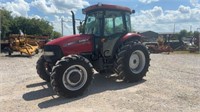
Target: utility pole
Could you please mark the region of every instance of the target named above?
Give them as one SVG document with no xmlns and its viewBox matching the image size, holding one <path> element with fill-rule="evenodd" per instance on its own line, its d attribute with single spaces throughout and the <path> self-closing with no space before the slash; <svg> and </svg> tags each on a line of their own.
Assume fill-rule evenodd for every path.
<svg viewBox="0 0 200 112">
<path fill-rule="evenodd" d="M 63 37 L 63 23 L 64 21 L 62 17 L 61 20 L 61 31 Z"/>
<path fill-rule="evenodd" d="M 192 30 L 192 25 L 190 25 L 190 33 Z"/>
<path fill-rule="evenodd" d="M 53 22 L 50 22 L 50 23 L 53 28 L 53 33 L 52 31 L 50 39 L 52 39 L 53 41 L 54 37 L 54 27 Z"/>
<path fill-rule="evenodd" d="M 78 19 L 75 19 L 75 16 L 73 11 L 71 11 L 72 15 L 72 21 L 68 20 L 63 20 L 63 18 L 61 18 L 61 27 L 62 37 L 63 35 L 63 22 L 72 22 L 73 29 L 73 33 L 75 36 L 76 32 L 76 20 L 79 21 L 80 21 L 80 26 L 82 26 L 82 20 Z M 80 33 L 80 32 L 79 31 L 79 33 Z"/>
<path fill-rule="evenodd" d="M 174 27 L 173 32 L 175 35 L 175 27 L 176 27 L 174 22 Z"/>
<path fill-rule="evenodd" d="M 61 20 L 61 31 L 62 37 L 64 34 L 63 32 L 64 30 L 63 24 L 64 25 L 63 23 L 66 22 L 71 22 L 68 20 L 64 20 L 62 17 Z"/>
<path fill-rule="evenodd" d="M 173 33 L 173 37 L 175 37 L 175 22 L 174 24 Z"/>
<path fill-rule="evenodd" d="M 198 42 L 199 46 L 199 55 L 200 53 L 200 31 L 199 34 L 199 38 L 198 36 L 199 40 Z M 199 32 L 200 28 L 197 28 L 197 32 L 198 30 Z"/>
</svg>

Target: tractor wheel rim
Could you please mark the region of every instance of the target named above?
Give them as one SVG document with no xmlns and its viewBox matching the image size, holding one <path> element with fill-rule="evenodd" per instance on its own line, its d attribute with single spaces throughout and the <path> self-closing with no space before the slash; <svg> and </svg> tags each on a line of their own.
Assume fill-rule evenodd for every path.
<svg viewBox="0 0 200 112">
<path fill-rule="evenodd" d="M 79 65 L 73 65 L 71 66 L 64 72 L 62 80 L 65 87 L 66 88 L 69 90 L 74 91 L 81 89 L 85 84 L 87 81 L 87 72 L 85 68 L 83 66 Z"/>
<path fill-rule="evenodd" d="M 130 57 L 129 62 L 129 64 L 130 70 L 133 72 L 131 73 L 138 74 L 141 72 L 142 72 L 143 68 L 144 70 L 145 62 L 145 56 L 143 52 L 139 50 L 137 50 L 133 52 Z"/>
</svg>

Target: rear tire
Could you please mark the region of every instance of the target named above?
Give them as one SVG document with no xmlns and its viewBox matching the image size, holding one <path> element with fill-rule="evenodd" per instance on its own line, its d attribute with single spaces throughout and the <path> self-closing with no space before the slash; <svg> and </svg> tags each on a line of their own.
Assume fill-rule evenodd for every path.
<svg viewBox="0 0 200 112">
<path fill-rule="evenodd" d="M 53 89 L 59 96 L 68 97 L 66 98 L 76 97 L 82 95 L 83 93 L 87 88 L 91 82 L 93 77 L 93 69 L 91 63 L 85 58 L 81 56 L 75 55 L 69 55 L 71 56 L 63 57 L 61 60 L 57 61 L 56 65 L 53 68 L 51 76 L 51 84 L 53 88 Z"/>
<path fill-rule="evenodd" d="M 8 55 L 11 56 L 13 52 L 11 48 L 8 47 L 7 49 L 8 51 Z"/>
<path fill-rule="evenodd" d="M 126 82 L 136 82 L 142 80 L 142 79 L 146 74 L 148 70 L 150 61 L 149 54 L 147 48 L 143 45 L 139 43 L 133 42 L 129 42 L 127 43 L 119 49 L 118 55 L 115 57 L 117 57 L 116 62 L 116 70 L 118 75 Z"/>
<path fill-rule="evenodd" d="M 13 54 L 10 52 L 7 54 L 10 56 Z"/>
<path fill-rule="evenodd" d="M 50 70 L 49 72 L 48 68 L 49 70 L 48 65 L 46 62 L 44 58 L 44 56 L 41 56 L 38 60 L 36 66 L 37 72 L 40 78 L 48 82 L 50 82 Z"/>
</svg>

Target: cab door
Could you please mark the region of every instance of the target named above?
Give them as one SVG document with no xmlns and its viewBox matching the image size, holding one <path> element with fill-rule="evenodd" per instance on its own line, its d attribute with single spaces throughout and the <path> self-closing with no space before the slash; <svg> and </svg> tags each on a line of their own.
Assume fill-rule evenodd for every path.
<svg viewBox="0 0 200 112">
<path fill-rule="evenodd" d="M 106 11 L 104 17 L 105 18 L 104 21 L 104 36 L 103 36 L 105 40 L 103 43 L 103 46 L 102 51 L 104 56 L 112 56 L 112 53 L 114 49 L 114 47 L 117 42 L 120 38 L 126 34 L 125 22 L 124 21 L 123 13 L 119 11 Z"/>
</svg>

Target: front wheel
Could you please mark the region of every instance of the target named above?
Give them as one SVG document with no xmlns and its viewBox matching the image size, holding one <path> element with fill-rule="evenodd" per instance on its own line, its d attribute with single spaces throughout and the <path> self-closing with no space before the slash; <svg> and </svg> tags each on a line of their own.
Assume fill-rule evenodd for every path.
<svg viewBox="0 0 200 112">
<path fill-rule="evenodd" d="M 66 57 L 65 57 L 58 61 L 54 67 L 53 68 L 51 76 L 51 84 L 53 88 L 53 89 L 58 95 L 66 97 L 76 97 L 80 95 L 82 95 L 85 90 L 89 85 L 92 79 L 93 75 L 93 69 L 91 63 L 85 58 L 81 56 L 75 55 L 71 55 Z"/>
<path fill-rule="evenodd" d="M 120 49 L 117 56 L 116 55 L 117 59 L 116 60 L 117 66 L 116 68 L 119 76 L 124 78 L 122 79 L 127 82 L 136 82 L 142 80 L 142 79 L 146 74 L 148 70 L 150 61 L 149 54 L 147 48 L 143 45 L 139 43 L 134 42 L 131 42 L 127 43 L 123 46 Z"/>
<path fill-rule="evenodd" d="M 47 62 L 45 61 L 44 56 L 41 56 L 38 60 L 36 64 L 36 69 L 38 74 L 40 78 L 48 82 L 50 82 L 50 71 L 51 71 L 49 66 Z"/>
</svg>

